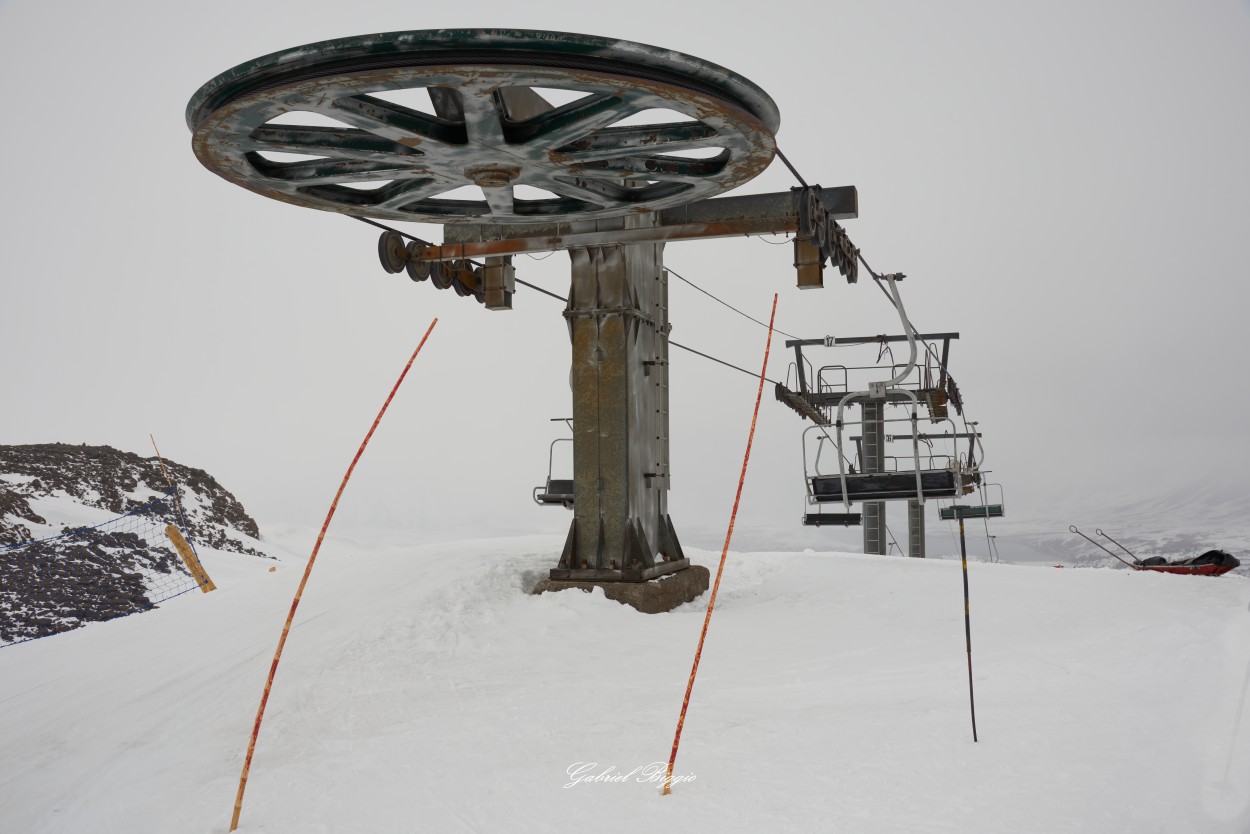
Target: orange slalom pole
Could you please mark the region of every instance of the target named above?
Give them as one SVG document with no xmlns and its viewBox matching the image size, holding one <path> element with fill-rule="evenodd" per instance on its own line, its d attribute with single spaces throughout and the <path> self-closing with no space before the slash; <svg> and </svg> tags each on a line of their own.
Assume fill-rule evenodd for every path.
<svg viewBox="0 0 1250 834">
<path fill-rule="evenodd" d="M 347 470 L 336 493 L 316 541 L 302 578 L 294 597 L 282 631 L 268 675 L 258 709 L 240 779 L 229 832 L 237 830 L 244 795 L 257 740 L 263 717 L 281 655 L 299 603 L 314 563 L 340 499 L 355 467 L 409 370 L 438 321 L 435 317 L 395 383 Z"/>
<path fill-rule="evenodd" d="M 745 454 L 726 537 L 694 659 L 677 724 L 662 794 L 668 796 L 671 792 L 671 783 L 681 735 L 701 657 L 731 541 L 754 437 L 770 351 L 778 296 L 774 294 L 765 353 Z"/>
</svg>

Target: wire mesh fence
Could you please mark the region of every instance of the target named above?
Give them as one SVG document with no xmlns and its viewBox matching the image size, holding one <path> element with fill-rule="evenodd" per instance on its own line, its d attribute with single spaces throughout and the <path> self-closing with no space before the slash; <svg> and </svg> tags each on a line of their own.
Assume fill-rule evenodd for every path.
<svg viewBox="0 0 1250 834">
<path fill-rule="evenodd" d="M 104 621 L 150 609 L 156 605 L 201 586 L 172 543 L 168 529 L 177 530 L 177 509 L 172 490 L 118 517 L 96 525 L 66 529 L 56 536 L 0 547 L 0 648 L 79 628 L 91 622 Z M 198 557 L 192 551 L 189 555 L 198 568 Z"/>
</svg>

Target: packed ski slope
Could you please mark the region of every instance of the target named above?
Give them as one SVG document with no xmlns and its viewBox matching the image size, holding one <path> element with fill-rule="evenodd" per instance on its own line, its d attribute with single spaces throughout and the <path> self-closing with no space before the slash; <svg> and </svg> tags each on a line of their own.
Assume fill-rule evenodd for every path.
<svg viewBox="0 0 1250 834">
<path fill-rule="evenodd" d="M 1242 701 L 1250 671 L 1250 581 L 1238 574 L 1216 579 L 977 563 L 970 565 L 978 743 L 970 735 L 959 562 L 821 553 L 731 553 L 684 733 L 673 794 L 664 798 L 642 770 L 623 780 L 576 781 L 569 773 L 621 775 L 666 760 L 707 597 L 667 615 L 646 616 L 595 595 L 571 592 L 532 598 L 523 591 L 551 565 L 560 541 L 547 537 L 419 545 L 339 537 L 324 546 L 282 661 L 249 783 L 240 832 L 263 832 L 730 832 L 1231 832 L 1250 832 L 1250 718 Z M 313 534 L 288 530 L 273 548 L 279 563 L 219 551 L 201 554 L 219 591 L 180 597 L 157 610 L 0 651 L 0 832 L 224 832 L 263 680 Z M 713 568 L 716 554 L 695 551 L 694 559 Z"/>
</svg>

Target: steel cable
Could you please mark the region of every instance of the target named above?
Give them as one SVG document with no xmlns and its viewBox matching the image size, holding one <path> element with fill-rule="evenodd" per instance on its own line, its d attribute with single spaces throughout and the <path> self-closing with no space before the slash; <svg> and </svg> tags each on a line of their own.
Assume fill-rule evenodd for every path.
<svg viewBox="0 0 1250 834">
<path fill-rule="evenodd" d="M 759 376 L 753 372 L 731 363 L 669 339 L 668 344 L 743 373 L 753 378 Z M 350 215 L 355 219 L 380 229 L 398 234 L 425 246 L 434 246 L 430 242 L 413 235 L 366 218 Z M 514 282 L 567 304 L 568 299 L 556 293 L 518 278 Z M 768 326 L 706 292 L 682 276 L 676 275 L 682 280 L 743 316 L 767 328 Z M 776 385 L 776 381 L 766 378 L 767 382 Z M 670 274 L 678 274 L 669 269 Z M 775 331 L 790 336 L 782 331 Z"/>
</svg>

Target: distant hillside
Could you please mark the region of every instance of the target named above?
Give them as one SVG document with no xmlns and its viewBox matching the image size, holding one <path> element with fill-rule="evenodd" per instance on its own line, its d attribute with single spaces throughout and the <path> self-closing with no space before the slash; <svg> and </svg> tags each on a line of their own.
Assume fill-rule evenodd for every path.
<svg viewBox="0 0 1250 834">
<path fill-rule="evenodd" d="M 0 550 L 0 645 L 49 635 L 148 609 L 167 598 L 195 587 L 191 574 L 162 531 L 175 515 L 169 502 L 149 503 L 168 494 L 168 484 L 158 461 L 107 447 L 43 444 L 22 446 L 0 446 L 0 546 L 43 540 L 24 548 Z M 264 557 L 258 548 L 259 528 L 237 499 L 205 471 L 166 461 L 171 476 L 178 485 L 186 524 L 178 522 L 195 546 Z M 124 520 L 116 518 L 140 510 Z"/>
<path fill-rule="evenodd" d="M 103 511 L 98 520 L 124 513 L 168 491 L 167 483 L 156 456 L 145 458 L 107 446 L 92 446 L 55 443 L 17 446 L 0 445 L 0 546 L 60 534 L 62 526 L 83 524 L 87 519 L 58 517 L 74 511 L 73 506 Z M 205 471 L 166 460 L 166 465 L 177 484 L 193 542 L 226 551 L 265 556 L 248 542 L 260 539 L 260 529 L 239 500 Z"/>
<path fill-rule="evenodd" d="M 966 546 L 970 560 L 990 561 L 988 536 L 994 536 L 994 547 L 1003 562 L 1022 564 L 1062 564 L 1086 567 L 1128 568 L 1067 529 L 1072 524 L 1096 538 L 1095 531 L 1100 528 L 1142 557 L 1161 556 L 1171 559 L 1195 556 L 1211 549 L 1223 549 L 1243 562 L 1239 574 L 1250 575 L 1250 482 L 1206 480 L 1198 483 L 1168 483 L 1133 485 L 1148 490 L 1161 485 L 1165 490 L 1139 497 L 1069 493 L 1055 496 L 1045 506 L 1007 495 L 1007 517 L 988 520 L 973 519 L 966 524 Z M 735 528 L 732 549 L 737 552 L 827 550 L 861 552 L 863 531 L 860 527 L 801 527 L 797 513 L 793 518 L 741 524 Z M 940 519 L 939 509 L 950 504 L 946 501 L 926 502 L 927 555 L 933 559 L 959 555 L 958 524 Z M 688 521 L 679 528 L 684 543 L 711 549 L 720 547 L 726 534 L 723 526 L 693 524 Z M 888 510 L 890 553 L 899 554 L 907 545 L 907 519 L 905 502 L 892 502 Z M 976 495 L 970 495 L 963 503 L 975 503 Z"/>
<path fill-rule="evenodd" d="M 1209 549 L 1222 549 L 1241 559 L 1240 573 L 1250 572 L 1250 485 L 1235 482 L 1174 485 L 1170 491 L 1129 501 L 1112 496 L 1080 503 L 1065 511 L 1049 508 L 1030 515 L 1026 508 L 990 524 L 1005 560 L 1012 561 L 1007 552 L 1014 547 L 1043 553 L 1067 563 L 1090 566 L 1123 567 L 1119 562 L 1067 529 L 1073 525 L 1118 553 L 1114 545 L 1095 535 L 1099 528 L 1141 557 L 1163 556 L 1171 559 L 1197 555 Z"/>
</svg>

